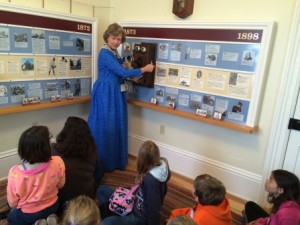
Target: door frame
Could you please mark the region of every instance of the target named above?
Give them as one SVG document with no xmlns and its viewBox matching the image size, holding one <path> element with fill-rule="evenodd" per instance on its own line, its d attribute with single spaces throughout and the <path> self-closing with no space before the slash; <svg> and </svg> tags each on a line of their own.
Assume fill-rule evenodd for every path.
<svg viewBox="0 0 300 225">
<path fill-rule="evenodd" d="M 279 88 L 278 99 L 275 109 L 273 122 L 271 128 L 266 155 L 262 179 L 260 198 L 260 202 L 263 206 L 267 205 L 266 196 L 267 194 L 264 189 L 264 182 L 269 176 L 271 171 L 282 168 L 285 157 L 286 150 L 289 138 L 290 132 L 288 128 L 289 119 L 294 115 L 295 110 L 299 93 L 300 81 L 300 67 L 297 63 L 297 61 L 299 65 L 300 57 L 300 0 L 297 0 L 294 17 L 292 21 L 291 33 L 289 39 L 289 43 L 283 70 L 280 89 Z"/>
</svg>

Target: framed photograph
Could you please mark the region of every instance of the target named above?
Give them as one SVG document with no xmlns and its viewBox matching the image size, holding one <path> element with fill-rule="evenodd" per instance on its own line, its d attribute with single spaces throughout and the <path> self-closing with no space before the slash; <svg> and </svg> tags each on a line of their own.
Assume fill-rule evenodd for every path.
<svg viewBox="0 0 300 225">
<path fill-rule="evenodd" d="M 22 104 L 25 105 L 29 104 L 28 103 L 28 99 L 27 98 L 23 98 L 22 100 Z"/>
<path fill-rule="evenodd" d="M 67 98 L 68 99 L 73 99 L 74 97 L 73 93 L 68 93 Z"/>
<path fill-rule="evenodd" d="M 56 101 L 56 96 L 54 95 L 51 96 L 51 101 Z"/>
<path fill-rule="evenodd" d="M 213 118 L 217 120 L 221 120 L 222 118 L 222 113 L 218 112 L 215 112 Z"/>
<path fill-rule="evenodd" d="M 157 99 L 155 98 L 151 98 L 151 104 L 155 104 L 156 106 L 157 102 Z"/>
<path fill-rule="evenodd" d="M 175 109 L 175 102 L 173 101 L 167 101 L 167 107 L 170 108 Z"/>
<path fill-rule="evenodd" d="M 206 111 L 208 110 L 198 109 L 196 111 L 196 115 L 199 116 L 203 117 L 207 117 L 208 112 Z"/>
</svg>

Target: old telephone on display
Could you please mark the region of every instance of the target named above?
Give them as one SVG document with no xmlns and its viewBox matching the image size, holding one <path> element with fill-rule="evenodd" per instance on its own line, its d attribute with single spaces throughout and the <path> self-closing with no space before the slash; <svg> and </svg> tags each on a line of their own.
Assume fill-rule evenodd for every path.
<svg viewBox="0 0 300 225">
<path fill-rule="evenodd" d="M 156 44 L 154 43 L 142 43 L 138 44 L 135 44 L 134 46 L 132 58 L 131 56 L 129 56 L 125 59 L 131 63 L 131 67 L 135 69 L 138 68 L 144 67 L 146 65 L 151 63 L 155 64 L 156 60 Z M 141 77 L 128 79 L 130 81 L 135 85 L 140 86 L 151 88 L 153 88 L 154 84 L 155 70 L 151 71 L 153 72 L 147 72 L 143 73 Z"/>
</svg>

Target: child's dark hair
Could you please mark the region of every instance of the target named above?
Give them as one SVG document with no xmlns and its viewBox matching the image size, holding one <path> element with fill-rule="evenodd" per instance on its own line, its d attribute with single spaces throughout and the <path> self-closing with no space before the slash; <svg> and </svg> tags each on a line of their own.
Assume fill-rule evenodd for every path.
<svg viewBox="0 0 300 225">
<path fill-rule="evenodd" d="M 284 192 L 277 197 L 276 197 L 271 193 L 269 193 L 268 198 L 268 202 L 272 204 L 273 204 L 272 209 L 272 213 L 276 213 L 279 208 L 282 202 L 290 200 L 300 204 L 300 183 L 298 177 L 294 174 L 288 171 L 279 169 L 278 170 L 274 170 L 271 175 L 274 179 L 277 184 L 278 188 L 282 188 Z"/>
<path fill-rule="evenodd" d="M 195 190 L 194 194 L 198 199 L 199 203 L 202 205 L 219 205 L 225 199 L 226 191 L 226 190 L 223 184 L 217 179 L 207 174 L 203 174 L 196 177 L 194 181 L 194 190 Z"/>
<path fill-rule="evenodd" d="M 110 35 L 115 36 L 121 35 L 122 37 L 122 41 L 120 42 L 124 43 L 126 39 L 126 35 L 124 30 L 119 24 L 115 23 L 111 24 L 110 24 L 106 30 L 103 35 L 103 40 L 104 38 L 105 43 L 107 43 L 107 41 Z"/>
<path fill-rule="evenodd" d="M 139 182 L 141 182 L 144 176 L 153 168 L 160 165 L 160 161 L 161 157 L 160 156 L 160 152 L 158 147 L 153 141 L 147 140 L 149 141 L 145 141 L 140 148 L 140 149 L 137 156 L 137 177 L 136 181 Z"/>
<path fill-rule="evenodd" d="M 54 147 L 60 155 L 66 158 L 80 158 L 84 159 L 89 156 L 92 152 L 96 152 L 96 145 L 92 136 L 89 126 L 85 120 L 78 117 L 68 117 L 62 130 L 57 136 L 56 140 L 56 144 L 54 144 Z"/>
<path fill-rule="evenodd" d="M 22 161 L 27 162 L 31 164 L 45 162 L 47 162 L 51 160 L 50 134 L 49 129 L 45 126 L 33 126 L 23 132 L 19 140 L 18 149 L 18 153 Z"/>
</svg>

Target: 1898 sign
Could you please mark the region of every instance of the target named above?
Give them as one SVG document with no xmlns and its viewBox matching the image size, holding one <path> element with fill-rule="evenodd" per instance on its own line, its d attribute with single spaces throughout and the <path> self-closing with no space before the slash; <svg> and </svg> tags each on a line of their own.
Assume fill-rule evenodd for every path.
<svg viewBox="0 0 300 225">
<path fill-rule="evenodd" d="M 259 33 L 253 33 L 249 32 L 249 33 L 244 32 L 242 33 L 238 33 L 237 35 L 237 39 L 240 40 L 258 40 L 259 38 Z"/>
</svg>

